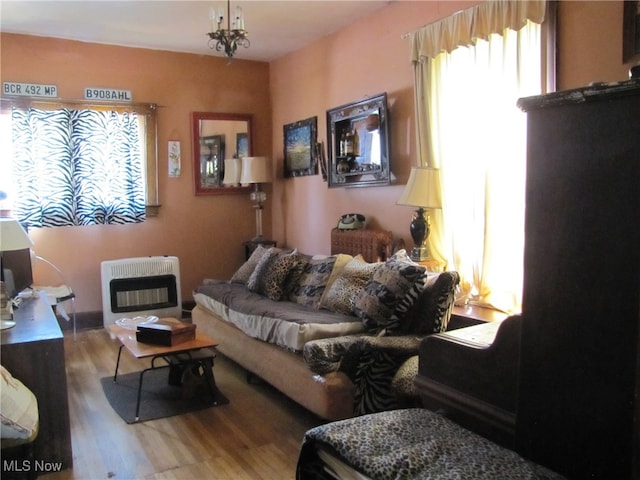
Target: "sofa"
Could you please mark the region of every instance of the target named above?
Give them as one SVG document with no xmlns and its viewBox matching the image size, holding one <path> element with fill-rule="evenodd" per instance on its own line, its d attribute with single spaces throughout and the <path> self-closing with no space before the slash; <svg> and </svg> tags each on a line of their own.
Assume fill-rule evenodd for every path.
<svg viewBox="0 0 640 480">
<path fill-rule="evenodd" d="M 229 280 L 206 279 L 192 292 L 196 305 L 192 311 L 192 320 L 198 329 L 219 341 L 218 351 L 323 419 L 336 420 L 397 407 L 403 397 L 394 393 L 393 379 L 405 361 L 417 354 L 420 342 L 427 335 L 445 330 L 451 314 L 459 278 L 456 272 L 430 273 L 411 260 L 402 249 L 384 259 L 385 254 L 365 259 L 361 254 L 337 253 L 330 255 L 307 255 L 297 251 L 259 246 Z M 372 234 L 370 238 L 379 243 L 379 236 Z"/>
</svg>

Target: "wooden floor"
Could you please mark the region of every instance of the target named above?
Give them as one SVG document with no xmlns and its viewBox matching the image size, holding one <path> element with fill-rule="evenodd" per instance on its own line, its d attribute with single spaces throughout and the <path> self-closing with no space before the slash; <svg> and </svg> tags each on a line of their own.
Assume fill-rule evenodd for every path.
<svg viewBox="0 0 640 480">
<path fill-rule="evenodd" d="M 294 479 L 298 452 L 304 431 L 324 422 L 264 383 L 258 382 L 247 383 L 245 371 L 219 353 L 214 369 L 217 385 L 229 400 L 229 404 L 175 417 L 128 425 L 110 407 L 100 386 L 100 377 L 113 375 L 118 345 L 103 329 L 78 332 L 75 341 L 72 333 L 65 333 L 65 348 L 74 464 L 73 469 L 38 477 L 47 480 L 81 479 L 85 480 L 114 479 Z M 148 365 L 147 360 L 135 360 L 123 350 L 120 373 L 138 371 Z"/>
</svg>

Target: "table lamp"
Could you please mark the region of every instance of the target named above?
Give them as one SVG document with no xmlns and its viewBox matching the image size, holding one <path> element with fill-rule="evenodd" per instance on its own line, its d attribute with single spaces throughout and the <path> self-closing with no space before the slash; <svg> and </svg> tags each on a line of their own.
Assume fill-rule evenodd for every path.
<svg viewBox="0 0 640 480">
<path fill-rule="evenodd" d="M 234 158 L 228 158 L 224 160 L 224 172 L 223 185 L 228 186 L 237 186 L 240 184 L 241 170 L 241 162 L 240 158 L 232 157 Z"/>
<path fill-rule="evenodd" d="M 430 220 L 428 214 L 425 218 L 425 209 L 442 209 L 440 177 L 439 179 L 439 170 L 431 167 L 413 167 L 411 171 L 407 184 L 397 204 L 418 207 L 410 225 L 410 230 L 414 243 L 414 247 L 411 253 L 411 258 L 415 261 L 424 261 L 430 259 L 430 254 L 428 246 L 425 241 L 429 238 L 430 228 Z"/>
<path fill-rule="evenodd" d="M 263 204 L 266 199 L 266 194 L 261 188 L 261 183 L 270 183 L 272 180 L 271 160 L 267 157 L 242 157 L 242 164 L 240 182 L 242 184 L 254 184 L 254 190 L 250 196 L 251 200 L 255 202 L 254 207 L 256 211 L 256 236 L 251 240 L 258 241 L 263 240 L 262 223 L 262 214 Z"/>
<path fill-rule="evenodd" d="M 12 218 L 0 218 L 0 257 L 2 252 L 26 249 L 33 247 L 33 243 L 29 236 L 17 220 Z M 12 318 L 12 306 L 11 299 L 7 298 L 9 294 L 6 290 L 4 269 L 2 272 L 2 289 L 0 300 L 0 317 L 1 321 L 0 330 L 8 329 L 16 325 Z"/>
</svg>

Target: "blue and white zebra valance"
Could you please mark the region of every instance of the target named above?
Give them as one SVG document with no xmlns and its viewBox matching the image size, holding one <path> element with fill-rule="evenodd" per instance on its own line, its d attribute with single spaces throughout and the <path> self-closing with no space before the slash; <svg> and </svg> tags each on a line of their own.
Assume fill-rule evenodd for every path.
<svg viewBox="0 0 640 480">
<path fill-rule="evenodd" d="M 31 108 L 24 110 L 13 108 L 12 113 L 12 138 L 14 153 L 14 177 L 17 183 L 17 197 L 14 203 L 13 215 L 25 226 L 46 227 L 73 225 L 116 224 L 142 222 L 145 218 L 145 191 L 143 159 L 138 118 L 135 112 L 102 111 L 86 109 L 74 110 L 70 109 L 46 110 Z"/>
</svg>

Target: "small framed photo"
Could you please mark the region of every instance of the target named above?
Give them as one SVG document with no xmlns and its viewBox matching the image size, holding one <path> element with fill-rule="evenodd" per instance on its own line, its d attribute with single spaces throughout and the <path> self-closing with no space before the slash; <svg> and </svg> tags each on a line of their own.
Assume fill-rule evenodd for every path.
<svg viewBox="0 0 640 480">
<path fill-rule="evenodd" d="M 248 133 L 237 133 L 236 144 L 236 150 L 237 158 L 242 158 L 248 156 Z"/>
<path fill-rule="evenodd" d="M 168 173 L 169 177 L 179 177 L 181 173 L 181 146 L 180 141 L 168 141 Z"/>
<path fill-rule="evenodd" d="M 623 13 L 623 64 L 636 63 L 640 60 L 640 1 L 625 1 Z"/>
<path fill-rule="evenodd" d="M 307 119 L 284 125 L 284 174 L 285 178 L 300 176 L 304 176 L 317 174 L 317 159 L 316 155 L 317 127 L 317 117 L 312 117 Z"/>
</svg>

